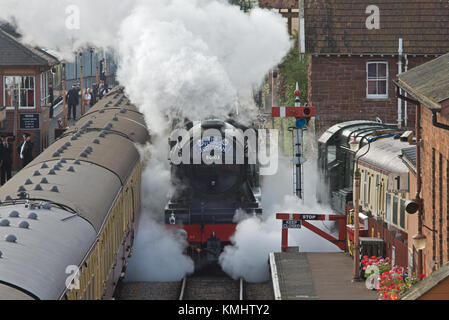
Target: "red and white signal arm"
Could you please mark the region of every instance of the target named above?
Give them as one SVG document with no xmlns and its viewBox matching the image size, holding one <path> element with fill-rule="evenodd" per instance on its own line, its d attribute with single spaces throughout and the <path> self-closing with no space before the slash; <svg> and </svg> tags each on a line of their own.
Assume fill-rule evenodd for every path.
<svg viewBox="0 0 449 320">
<path fill-rule="evenodd" d="M 307 106 L 308 107 L 273 107 L 272 110 L 272 117 L 289 118 L 287 117 L 300 118 L 310 118 L 315 116 L 315 108 L 310 106 L 311 107 Z"/>
</svg>

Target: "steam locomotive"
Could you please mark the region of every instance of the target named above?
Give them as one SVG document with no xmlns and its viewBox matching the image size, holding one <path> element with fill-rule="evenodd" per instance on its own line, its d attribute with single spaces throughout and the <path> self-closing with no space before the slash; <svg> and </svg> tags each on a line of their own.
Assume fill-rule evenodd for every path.
<svg viewBox="0 0 449 320">
<path fill-rule="evenodd" d="M 185 128 L 184 135 L 176 137 L 171 142 L 171 179 L 174 189 L 170 199 L 165 209 L 165 221 L 167 228 L 173 230 L 186 239 L 189 245 L 187 251 L 194 261 L 197 268 L 217 261 L 224 247 L 230 243 L 230 239 L 236 230 L 236 214 L 244 214 L 261 215 L 260 199 L 259 170 L 257 162 L 254 157 L 255 153 L 255 141 L 244 137 L 250 128 L 234 121 L 208 120 L 197 124 L 188 123 Z M 184 161 L 180 162 L 172 161 L 177 156 L 181 156 L 183 153 Z"/>
</svg>

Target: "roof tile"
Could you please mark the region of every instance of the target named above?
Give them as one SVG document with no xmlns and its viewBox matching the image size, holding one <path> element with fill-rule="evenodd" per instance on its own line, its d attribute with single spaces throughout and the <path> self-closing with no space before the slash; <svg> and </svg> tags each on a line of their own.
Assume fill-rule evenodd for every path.
<svg viewBox="0 0 449 320">
<path fill-rule="evenodd" d="M 395 54 L 398 50 L 398 39 L 403 38 L 404 52 L 411 54 L 443 54 L 449 51 L 449 30 L 447 26 L 449 22 L 449 0 L 398 0 L 394 1 L 384 0 L 305 0 L 306 42 L 306 50 L 311 53 L 318 54 L 338 53 L 347 54 Z M 370 14 L 365 13 L 369 5 L 377 5 L 380 12 L 380 29 L 367 30 L 366 21 Z"/>
<path fill-rule="evenodd" d="M 0 28 L 0 66 L 32 66 L 36 65 L 51 66 L 58 64 L 58 60 L 54 57 L 40 49 L 25 45 L 20 43 L 19 39 L 15 37 L 9 33 Z"/>
</svg>

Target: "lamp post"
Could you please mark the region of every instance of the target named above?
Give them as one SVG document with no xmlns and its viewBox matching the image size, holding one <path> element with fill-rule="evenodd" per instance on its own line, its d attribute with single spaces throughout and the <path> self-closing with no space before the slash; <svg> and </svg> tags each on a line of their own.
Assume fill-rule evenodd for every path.
<svg viewBox="0 0 449 320">
<path fill-rule="evenodd" d="M 421 169 L 421 122 L 421 105 L 417 104 L 415 124 L 416 140 L 416 172 L 417 180 L 416 201 L 418 205 L 418 234 L 412 238 L 416 249 L 418 250 L 418 273 L 419 275 L 423 273 L 423 250 L 425 247 L 426 239 L 422 232 L 423 221 L 423 202 L 420 196 L 422 186 Z"/>
<path fill-rule="evenodd" d="M 355 194 L 354 205 L 354 270 L 353 281 L 360 281 L 360 253 L 359 234 L 360 230 L 359 221 L 359 208 L 360 186 L 360 179 L 361 175 L 358 169 L 358 162 L 360 158 L 368 153 L 370 148 L 370 143 L 374 141 L 367 140 L 368 144 L 367 151 L 354 159 L 355 164 L 354 181 Z M 359 143 L 355 136 L 353 140 L 349 143 L 351 151 L 353 151 L 355 155 L 359 149 Z M 360 142 L 367 137 L 363 136 Z"/>
<path fill-rule="evenodd" d="M 66 63 L 63 59 L 62 64 L 61 70 L 62 76 L 62 88 L 63 108 L 63 123 L 62 121 L 63 128 L 66 128 L 67 126 L 67 111 L 66 107 L 67 103 L 66 98 L 66 73 L 65 66 L 66 68 Z"/>
<path fill-rule="evenodd" d="M 83 62 L 83 53 L 82 50 L 79 54 L 80 58 L 80 78 L 81 93 L 80 100 L 81 100 L 80 104 L 81 110 L 80 109 L 81 116 L 83 116 L 85 112 L 84 99 L 84 77 L 83 73 L 84 69 Z"/>
</svg>

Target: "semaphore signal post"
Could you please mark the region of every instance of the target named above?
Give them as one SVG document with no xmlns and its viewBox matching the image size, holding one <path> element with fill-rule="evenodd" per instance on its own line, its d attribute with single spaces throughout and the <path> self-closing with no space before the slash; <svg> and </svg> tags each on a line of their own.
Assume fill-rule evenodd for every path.
<svg viewBox="0 0 449 320">
<path fill-rule="evenodd" d="M 296 82 L 296 89 L 294 93 L 296 97 L 294 107 L 272 107 L 272 118 L 281 118 L 290 117 L 296 118 L 296 124 L 294 128 L 296 131 L 295 156 L 293 162 L 295 165 L 296 174 L 295 181 L 295 193 L 298 198 L 303 199 L 303 186 L 302 166 L 306 160 L 303 156 L 303 132 L 311 118 L 315 116 L 315 108 L 311 106 L 301 106 L 299 86 Z"/>
</svg>

